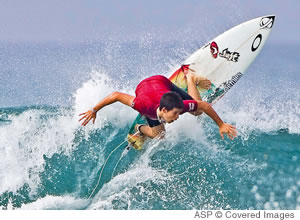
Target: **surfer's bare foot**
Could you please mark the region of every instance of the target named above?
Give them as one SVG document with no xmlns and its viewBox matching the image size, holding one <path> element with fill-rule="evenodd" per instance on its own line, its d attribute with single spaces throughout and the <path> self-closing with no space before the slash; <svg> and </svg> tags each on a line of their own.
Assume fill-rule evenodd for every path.
<svg viewBox="0 0 300 220">
<path fill-rule="evenodd" d="M 188 80 L 192 80 L 193 83 L 201 88 L 208 90 L 211 86 L 211 82 L 207 78 L 195 75 L 193 72 L 196 72 L 190 69 L 186 75 L 187 79 Z"/>
</svg>

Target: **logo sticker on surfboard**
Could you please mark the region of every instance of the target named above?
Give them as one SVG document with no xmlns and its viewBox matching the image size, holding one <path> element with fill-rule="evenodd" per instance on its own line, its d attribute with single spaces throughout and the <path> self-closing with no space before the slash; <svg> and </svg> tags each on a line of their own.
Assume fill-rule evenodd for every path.
<svg viewBox="0 0 300 220">
<path fill-rule="evenodd" d="M 215 102 L 225 94 L 243 75 L 241 72 L 238 72 L 228 80 L 223 83 L 220 86 L 216 87 L 213 83 L 211 89 L 209 89 L 206 93 L 202 94 L 203 98 L 203 100 L 210 103 L 214 103 Z"/>
<path fill-rule="evenodd" d="M 260 27 L 263 29 L 271 29 L 273 25 L 275 18 L 275 16 L 266 16 L 268 17 L 263 17 L 260 22 Z"/>
<path fill-rule="evenodd" d="M 228 61 L 237 62 L 238 62 L 238 57 L 239 59 L 240 55 L 238 52 L 231 52 L 227 49 L 229 48 L 227 48 L 223 50 L 222 53 L 219 53 L 219 56 L 224 58 L 228 60 Z"/>
<path fill-rule="evenodd" d="M 260 34 L 258 34 L 254 40 L 252 44 L 251 50 L 253 51 L 251 52 L 255 52 L 258 48 L 260 45 L 262 41 L 262 35 Z"/>
<path fill-rule="evenodd" d="M 214 41 L 210 43 L 210 49 L 212 57 L 216 59 L 218 56 L 218 55 L 223 58 L 227 59 L 227 61 L 238 62 L 238 57 L 239 59 L 240 55 L 238 52 L 232 52 L 227 48 L 223 50 L 223 51 L 219 53 L 219 48 L 216 42 L 214 42 Z"/>
<path fill-rule="evenodd" d="M 217 43 L 213 41 L 210 45 L 210 47 L 211 53 L 213 58 L 217 58 L 219 51 L 219 49 Z"/>
</svg>

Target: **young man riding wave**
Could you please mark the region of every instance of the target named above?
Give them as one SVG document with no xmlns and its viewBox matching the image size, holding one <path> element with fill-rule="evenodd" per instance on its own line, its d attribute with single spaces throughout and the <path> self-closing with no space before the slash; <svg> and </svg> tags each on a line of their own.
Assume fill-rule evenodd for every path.
<svg viewBox="0 0 300 220">
<path fill-rule="evenodd" d="M 181 67 L 184 72 L 187 81 L 188 93 L 175 85 L 167 78 L 165 76 L 157 75 L 147 78 L 140 82 L 136 88 L 135 92 L 136 96 L 135 97 L 131 95 L 119 92 L 114 92 L 100 101 L 92 110 L 82 113 L 78 116 L 82 116 L 79 121 L 83 121 L 81 126 L 86 126 L 91 119 L 95 123 L 97 112 L 106 106 L 118 101 L 134 109 L 147 118 L 148 125 L 141 124 L 136 125 L 136 130 L 138 130 L 141 135 L 145 135 L 151 138 L 164 135 L 165 129 L 164 123 L 171 123 L 178 119 L 181 114 L 188 112 L 195 116 L 200 116 L 203 112 L 213 119 L 218 126 L 220 134 L 223 140 L 226 133 L 231 140 L 237 135 L 236 128 L 230 124 L 224 123 L 209 103 L 202 101 L 200 94 L 196 86 L 198 86 L 206 90 L 210 88 L 211 83 L 208 79 L 195 75 L 193 70 L 188 68 L 188 66 Z"/>
</svg>

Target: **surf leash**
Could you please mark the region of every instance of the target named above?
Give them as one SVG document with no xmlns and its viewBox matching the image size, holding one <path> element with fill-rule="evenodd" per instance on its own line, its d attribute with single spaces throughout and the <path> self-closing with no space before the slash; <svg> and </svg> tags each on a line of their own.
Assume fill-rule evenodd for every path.
<svg viewBox="0 0 300 220">
<path fill-rule="evenodd" d="M 126 137 L 126 140 L 124 141 L 112 150 L 111 153 L 110 153 L 105 161 L 104 165 L 103 165 L 101 170 L 100 173 L 96 187 L 94 188 L 92 192 L 88 198 L 89 199 L 90 199 L 99 185 L 100 183 L 103 171 L 106 165 L 106 164 L 113 153 L 114 152 L 119 148 L 126 142 L 128 141 Z M 123 157 L 124 156 L 126 155 L 125 151 L 123 151 L 121 157 L 117 163 L 117 164 L 114 169 L 115 171 L 115 169 L 120 161 Z M 125 148 L 125 150 L 129 151 L 130 149 L 130 144 L 128 144 Z M 133 136 L 137 135 L 139 132 L 138 130 Z M 114 171 L 113 172 L 114 175 Z"/>
<path fill-rule="evenodd" d="M 130 144 L 128 144 L 123 151 L 121 156 L 117 163 L 116 164 L 113 170 L 111 178 L 111 180 L 114 176 L 115 170 L 118 166 L 123 157 L 127 155 L 127 154 L 131 148 L 130 149 Z"/>
</svg>

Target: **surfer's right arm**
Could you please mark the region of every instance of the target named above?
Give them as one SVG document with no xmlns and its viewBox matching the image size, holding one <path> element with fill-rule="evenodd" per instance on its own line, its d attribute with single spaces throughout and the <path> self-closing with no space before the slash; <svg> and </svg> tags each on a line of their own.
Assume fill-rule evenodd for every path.
<svg viewBox="0 0 300 220">
<path fill-rule="evenodd" d="M 135 97 L 125 93 L 118 92 L 114 92 L 112 93 L 100 101 L 93 109 L 83 113 L 79 114 L 79 116 L 84 116 L 78 121 L 83 121 L 81 120 L 85 119 L 82 124 L 82 126 L 84 126 L 88 124 L 91 119 L 93 119 L 93 124 L 95 121 L 96 117 L 96 113 L 104 107 L 118 101 L 130 107 L 132 106 L 132 103 Z"/>
</svg>

